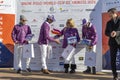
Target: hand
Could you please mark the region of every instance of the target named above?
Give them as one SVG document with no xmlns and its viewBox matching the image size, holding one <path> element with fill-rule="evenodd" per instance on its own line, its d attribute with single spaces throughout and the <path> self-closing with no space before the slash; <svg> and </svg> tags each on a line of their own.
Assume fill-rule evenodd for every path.
<svg viewBox="0 0 120 80">
<path fill-rule="evenodd" d="M 23 43 L 28 44 L 28 41 L 26 40 L 23 41 L 25 42 Z"/>
<path fill-rule="evenodd" d="M 111 37 L 115 37 L 117 33 L 115 32 L 117 31 L 112 31 L 111 33 Z"/>
<path fill-rule="evenodd" d="M 94 47 L 92 46 L 88 46 L 89 49 L 92 49 Z"/>
<path fill-rule="evenodd" d="M 60 43 L 59 39 L 55 39 L 55 41 L 57 44 L 61 44 Z"/>
<path fill-rule="evenodd" d="M 15 44 L 18 44 L 20 42 L 16 41 Z"/>
</svg>

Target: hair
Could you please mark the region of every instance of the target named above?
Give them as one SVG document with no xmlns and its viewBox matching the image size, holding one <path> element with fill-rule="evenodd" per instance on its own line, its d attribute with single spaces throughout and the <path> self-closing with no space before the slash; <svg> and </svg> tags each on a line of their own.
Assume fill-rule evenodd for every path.
<svg viewBox="0 0 120 80">
<path fill-rule="evenodd" d="M 112 8 L 107 11 L 108 12 L 117 13 L 117 9 L 116 8 Z"/>
<path fill-rule="evenodd" d="M 69 24 L 70 26 L 69 27 L 75 27 L 75 23 L 74 20 L 71 18 L 67 20 L 66 25 Z M 68 26 L 67 27 L 68 27 Z"/>
</svg>

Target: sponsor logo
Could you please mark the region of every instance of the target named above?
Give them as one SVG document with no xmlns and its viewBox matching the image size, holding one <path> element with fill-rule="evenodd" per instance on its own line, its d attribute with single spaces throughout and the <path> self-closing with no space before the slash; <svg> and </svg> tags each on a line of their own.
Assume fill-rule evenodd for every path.
<svg viewBox="0 0 120 80">
<path fill-rule="evenodd" d="M 86 11 L 95 11 L 95 9 L 86 9 Z"/>
<path fill-rule="evenodd" d="M 11 7 L 11 5 L 4 5 L 0 4 L 1 7 Z"/>
<path fill-rule="evenodd" d="M 84 60 L 84 57 L 79 57 L 79 60 L 82 61 Z"/>
<path fill-rule="evenodd" d="M 49 8 L 50 13 L 55 13 L 55 10 L 53 6 Z"/>
<path fill-rule="evenodd" d="M 64 27 L 66 25 L 62 24 L 59 24 L 59 27 Z"/>
<path fill-rule="evenodd" d="M 69 12 L 69 10 L 67 9 L 59 8 L 59 9 L 61 13 L 65 12 Z"/>
<path fill-rule="evenodd" d="M 9 3 L 4 4 L 4 0 L 0 0 L 0 7 L 10 7 L 12 6 L 7 4 Z"/>
<path fill-rule="evenodd" d="M 32 22 L 38 22 L 37 19 L 33 19 Z"/>
<path fill-rule="evenodd" d="M 22 9 L 21 12 L 24 13 L 29 12 L 33 12 L 30 10 L 26 10 Z"/>
<path fill-rule="evenodd" d="M 116 1 L 110 1 L 105 3 L 107 6 L 112 5 L 120 4 L 120 1 L 118 0 L 114 0 Z"/>
<path fill-rule="evenodd" d="M 64 62 L 59 62 L 59 65 L 64 65 Z"/>
<path fill-rule="evenodd" d="M 71 11 L 76 12 L 83 12 L 83 9 L 71 9 Z"/>
<path fill-rule="evenodd" d="M 50 11 L 53 12 L 54 12 L 55 8 L 54 10 L 54 7 L 50 7 Z"/>
<path fill-rule="evenodd" d="M 31 25 L 31 27 L 35 27 L 34 28 L 39 26 L 35 25 Z"/>
<path fill-rule="evenodd" d="M 45 10 L 42 11 L 41 7 L 40 10 L 39 8 L 36 12 L 35 10 L 34 13 L 45 13 Z"/>
</svg>

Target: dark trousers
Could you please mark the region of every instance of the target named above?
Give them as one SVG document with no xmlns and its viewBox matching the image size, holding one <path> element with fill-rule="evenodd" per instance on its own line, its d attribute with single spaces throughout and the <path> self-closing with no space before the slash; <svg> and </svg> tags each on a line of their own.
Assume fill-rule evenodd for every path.
<svg viewBox="0 0 120 80">
<path fill-rule="evenodd" d="M 114 77 L 117 77 L 118 73 L 117 75 L 116 68 L 116 59 L 118 48 L 120 51 L 120 44 L 119 46 L 117 45 L 112 45 L 114 46 L 110 46 L 110 50 L 111 62 L 111 66 L 112 72 Z"/>
</svg>

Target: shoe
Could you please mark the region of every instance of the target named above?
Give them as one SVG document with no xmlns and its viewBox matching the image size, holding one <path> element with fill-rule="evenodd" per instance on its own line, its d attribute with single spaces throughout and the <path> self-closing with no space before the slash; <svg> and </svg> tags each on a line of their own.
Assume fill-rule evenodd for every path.
<svg viewBox="0 0 120 80">
<path fill-rule="evenodd" d="M 41 71 L 45 74 L 50 74 L 50 72 L 46 69 L 44 69 Z"/>
<path fill-rule="evenodd" d="M 88 68 L 84 71 L 82 72 L 85 73 L 91 73 L 91 68 L 90 67 L 86 67 Z"/>
<path fill-rule="evenodd" d="M 119 80 L 118 77 L 114 77 L 113 80 Z"/>
<path fill-rule="evenodd" d="M 69 68 L 69 64 L 64 64 L 65 72 L 66 73 L 68 73 Z"/>
<path fill-rule="evenodd" d="M 92 73 L 95 74 L 96 74 L 96 68 L 94 67 L 92 67 Z"/>
<path fill-rule="evenodd" d="M 68 68 L 65 68 L 65 73 L 68 73 Z"/>
<path fill-rule="evenodd" d="M 76 65 L 77 64 L 71 64 L 71 69 L 70 73 L 75 73 Z"/>
<path fill-rule="evenodd" d="M 22 73 L 22 70 L 19 68 L 17 71 L 17 73 Z"/>
<path fill-rule="evenodd" d="M 75 70 L 71 70 L 70 73 L 75 73 Z"/>
<path fill-rule="evenodd" d="M 31 69 L 30 68 L 26 68 L 27 73 L 28 72 L 31 72 Z"/>
</svg>

